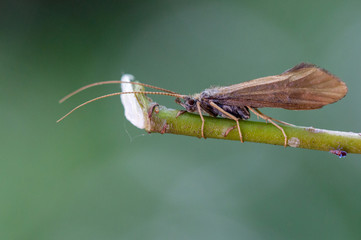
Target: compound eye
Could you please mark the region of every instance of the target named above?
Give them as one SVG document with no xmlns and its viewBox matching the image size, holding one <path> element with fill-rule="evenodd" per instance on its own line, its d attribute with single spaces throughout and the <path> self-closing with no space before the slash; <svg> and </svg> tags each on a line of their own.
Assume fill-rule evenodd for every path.
<svg viewBox="0 0 361 240">
<path fill-rule="evenodd" d="M 195 103 L 196 102 L 192 99 L 189 99 L 188 102 L 188 104 L 193 106 Z"/>
</svg>

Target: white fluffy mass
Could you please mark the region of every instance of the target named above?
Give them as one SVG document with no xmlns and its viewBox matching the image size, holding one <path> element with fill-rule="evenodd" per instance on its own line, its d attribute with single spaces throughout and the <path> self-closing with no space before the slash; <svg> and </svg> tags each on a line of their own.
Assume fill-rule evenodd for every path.
<svg viewBox="0 0 361 240">
<path fill-rule="evenodd" d="M 134 94 L 122 94 L 121 96 L 120 94 L 121 101 L 124 107 L 126 119 L 132 123 L 135 126 L 141 129 L 145 129 L 145 121 L 144 117 L 143 112 Z M 134 91 L 134 85 L 125 83 L 121 83 L 121 86 L 122 92 L 130 92 Z M 128 82 L 130 82 L 134 80 L 134 76 L 129 74 L 125 74 L 121 76 L 121 81 Z"/>
</svg>

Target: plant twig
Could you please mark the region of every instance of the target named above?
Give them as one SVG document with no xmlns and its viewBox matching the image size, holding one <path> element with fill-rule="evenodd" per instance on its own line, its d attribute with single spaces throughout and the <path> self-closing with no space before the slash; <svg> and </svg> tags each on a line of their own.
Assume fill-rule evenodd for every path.
<svg viewBox="0 0 361 240">
<path fill-rule="evenodd" d="M 147 96 L 140 94 L 133 95 L 139 104 L 137 109 L 134 108 L 130 111 L 137 111 L 142 113 L 144 117 L 144 123 L 143 127 L 147 132 L 152 133 L 156 132 L 162 134 L 167 133 L 191 136 L 201 138 L 201 120 L 198 114 L 185 113 L 177 117 L 179 110 L 170 109 L 152 102 Z M 357 133 L 349 132 L 332 131 L 310 127 L 290 126 L 282 126 L 288 137 L 288 146 L 293 147 L 311 149 L 323 151 L 329 151 L 333 149 L 341 148 L 348 153 L 361 153 L 361 134 Z M 264 122 L 244 121 L 240 121 L 240 125 L 244 141 L 270 144 L 284 146 L 284 137 L 279 129 L 270 124 Z M 235 125 L 235 121 L 228 119 L 204 116 L 205 122 L 204 135 L 208 138 L 239 141 L 239 135 L 237 129 L 232 129 Z M 132 85 L 134 91 L 144 91 L 143 87 L 136 85 Z M 126 108 L 127 102 L 123 101 Z M 127 117 L 131 122 L 133 120 Z M 137 121 L 140 119 L 132 119 Z"/>
</svg>

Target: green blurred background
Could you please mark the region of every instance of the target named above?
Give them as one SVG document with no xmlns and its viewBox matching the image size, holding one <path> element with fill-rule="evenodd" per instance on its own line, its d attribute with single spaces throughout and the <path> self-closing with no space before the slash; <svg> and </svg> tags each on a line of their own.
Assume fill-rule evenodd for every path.
<svg viewBox="0 0 361 240">
<path fill-rule="evenodd" d="M 346 131 L 360 131 L 361 53 L 361 1 L 355 1 L 183 1 L 154 1 L 74 2 L 24 1 L 0 2 L 0 104 L 1 108 L 0 169 L 0 239 L 250 239 L 361 239 L 361 159 L 359 155 L 350 155 L 343 159 L 329 153 L 267 145 L 185 137 L 172 135 L 148 134 L 127 123 L 118 97 L 105 99 L 84 107 L 59 124 L 54 122 L 73 107 L 91 98 L 107 93 L 119 91 L 119 85 L 97 87 L 82 93 L 61 105 L 56 102 L 66 94 L 86 84 L 104 80 L 119 79 L 122 73 L 131 73 L 140 81 L 187 94 L 195 93 L 212 85 L 228 85 L 268 75 L 278 74 L 302 61 L 314 63 L 329 70 L 347 83 L 350 92 L 343 100 L 319 110 L 307 111 L 290 111 L 279 109 L 264 109 L 265 114 L 299 125 Z M 169 107 L 179 108 L 172 97 L 153 97 L 158 102 Z"/>
</svg>

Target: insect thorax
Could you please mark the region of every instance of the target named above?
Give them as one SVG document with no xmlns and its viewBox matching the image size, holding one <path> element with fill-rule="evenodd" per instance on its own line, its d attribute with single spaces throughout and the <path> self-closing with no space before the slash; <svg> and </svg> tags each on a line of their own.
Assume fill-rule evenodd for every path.
<svg viewBox="0 0 361 240">
<path fill-rule="evenodd" d="M 226 118 L 231 118 L 223 112 L 216 108 L 211 105 L 211 101 L 218 106 L 226 112 L 232 115 L 237 118 L 244 120 L 249 119 L 250 113 L 246 106 L 235 106 L 223 104 L 218 102 L 217 99 L 207 99 L 209 92 L 201 92 L 203 93 L 192 96 L 185 97 L 183 102 L 179 99 L 175 99 L 177 103 L 184 107 L 187 112 L 198 112 L 197 106 L 197 102 L 199 102 L 200 107 L 202 111 L 214 117 L 219 116 Z"/>
<path fill-rule="evenodd" d="M 210 88 L 212 89 L 207 89 L 200 94 L 199 97 L 200 104 L 203 110 L 205 111 L 212 116 L 221 116 L 225 118 L 229 118 L 229 116 L 225 115 L 223 112 L 216 108 L 211 105 L 210 102 L 212 102 L 221 108 L 226 112 L 232 115 L 237 118 L 244 120 L 249 119 L 250 115 L 249 110 L 246 106 L 235 106 L 227 104 L 225 104 L 220 100 L 213 96 L 220 91 L 216 88 Z"/>
</svg>

